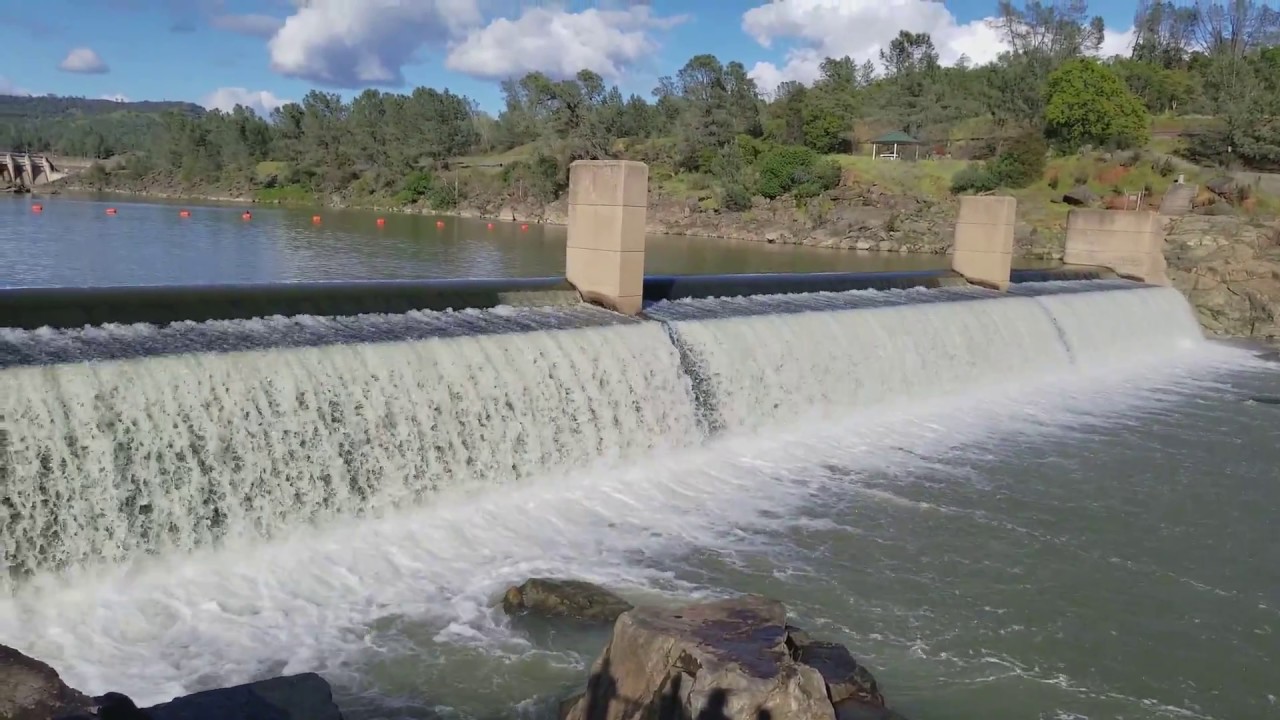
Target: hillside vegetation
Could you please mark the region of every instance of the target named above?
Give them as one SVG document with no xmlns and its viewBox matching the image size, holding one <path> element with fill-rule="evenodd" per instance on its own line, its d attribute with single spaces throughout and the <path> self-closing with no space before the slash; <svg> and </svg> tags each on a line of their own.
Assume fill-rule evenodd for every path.
<svg viewBox="0 0 1280 720">
<path fill-rule="evenodd" d="M 1280 13 L 1249 0 L 1197 4 L 1146 2 L 1137 19 L 1137 40 L 1130 56 L 1096 59 L 1105 28 L 1081 0 L 1027 3 L 1022 8 L 1001 0 L 993 24 L 1011 50 L 989 65 L 943 67 L 930 35 L 903 31 L 875 59 L 827 58 L 816 83 L 759 88 L 742 63 L 700 54 L 660 82 L 649 98 L 624 95 L 588 69 L 566 80 L 535 73 L 503 82 L 504 108 L 495 117 L 481 112 L 471 100 L 446 89 L 417 88 L 406 95 L 367 90 L 347 103 L 337 94 L 315 91 L 262 119 L 243 107 L 229 113 L 168 109 L 160 114 L 79 112 L 74 118 L 56 117 L 61 138 L 20 136 L 24 148 L 67 152 L 82 137 L 102 137 L 101 149 L 131 154 L 118 170 L 95 169 L 84 181 L 102 187 L 175 192 L 234 194 L 266 200 L 452 210 L 462 206 L 485 209 L 553 203 L 566 189 L 568 164 L 577 159 L 624 157 L 649 162 L 656 201 L 675 201 L 694 213 L 749 212 L 775 200 L 825 218 L 844 184 L 864 183 L 930 203 L 964 192 L 1011 191 L 1042 205 L 1081 185 L 1103 196 L 1160 194 L 1179 172 L 1195 172 L 1193 165 L 1261 171 L 1280 171 Z M 886 131 L 902 131 L 922 140 L 921 162 L 871 162 L 869 140 Z M 15 132 L 0 112 L 0 137 Z M 1046 223 L 1059 210 L 1045 207 Z"/>
</svg>

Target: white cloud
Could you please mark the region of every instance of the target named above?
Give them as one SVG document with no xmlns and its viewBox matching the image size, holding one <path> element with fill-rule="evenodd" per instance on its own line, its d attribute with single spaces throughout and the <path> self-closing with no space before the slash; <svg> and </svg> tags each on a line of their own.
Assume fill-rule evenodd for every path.
<svg viewBox="0 0 1280 720">
<path fill-rule="evenodd" d="M 606 10 L 590 9 L 577 13 L 533 7 L 516 19 L 497 18 L 483 28 L 474 31 L 451 47 L 446 60 L 447 68 L 482 78 L 499 79 L 541 70 L 554 77 L 568 77 L 585 68 L 611 79 L 619 78 L 628 66 L 652 55 L 659 47 L 651 31 L 669 28 L 685 19 L 681 17 L 658 17 L 653 15 L 649 7 L 641 5 L 624 10 Z"/>
<path fill-rule="evenodd" d="M 991 62 L 1008 48 L 997 30 L 985 18 L 961 24 L 942 2 L 923 0 L 775 0 L 745 12 L 742 21 L 743 30 L 765 48 L 782 38 L 799 44 L 786 53 L 784 64 L 758 62 L 750 72 L 763 90 L 770 91 L 783 81 L 796 80 L 808 83 L 819 78 L 821 61 L 827 57 L 850 56 L 860 61 L 868 59 L 879 65 L 878 54 L 902 30 L 930 33 L 943 64 L 953 64 L 963 55 L 975 66 Z M 1127 54 L 1135 36 L 1131 29 L 1123 32 L 1107 32 L 1099 55 Z"/>
<path fill-rule="evenodd" d="M 28 96 L 32 94 L 30 91 L 17 85 L 4 76 L 0 75 L 0 95 L 23 96 Z"/>
<path fill-rule="evenodd" d="M 262 117 L 266 118 L 272 110 L 291 101 L 265 90 L 253 91 L 239 87 L 223 87 L 215 90 L 200 101 L 205 108 L 232 111 L 236 105 L 242 105 L 252 109 Z"/>
<path fill-rule="evenodd" d="M 1122 55 L 1127 56 L 1131 54 L 1136 36 L 1135 28 L 1131 27 L 1123 31 L 1106 30 L 1098 55 L 1103 58 L 1109 58 L 1116 55 Z"/>
<path fill-rule="evenodd" d="M 90 74 L 101 74 L 109 72 L 109 67 L 98 55 L 95 51 L 87 47 L 80 47 L 71 50 L 59 65 L 60 69 L 67 72 Z"/>
<path fill-rule="evenodd" d="M 300 4 L 269 43 L 271 66 L 278 73 L 332 86 L 353 87 L 370 84 L 396 86 L 403 84 L 402 68 L 422 45 L 444 45 L 448 40 L 484 23 L 478 0 L 311 0 Z"/>
<path fill-rule="evenodd" d="M 212 16 L 209 21 L 214 28 L 247 35 L 267 38 L 272 36 L 282 28 L 284 21 L 276 17 L 260 14 L 226 14 Z"/>
<path fill-rule="evenodd" d="M 110 100 L 116 102 L 129 102 L 130 100 L 128 97 L 122 94 L 117 93 L 115 94 L 108 94 L 100 96 L 100 99 L 106 100 Z"/>
<path fill-rule="evenodd" d="M 418 60 L 422 51 L 443 51 L 448 68 L 488 79 L 539 70 L 555 75 L 568 75 L 587 67 L 609 77 L 618 77 L 629 65 L 651 56 L 658 46 L 653 33 L 681 22 L 682 18 L 656 17 L 645 4 L 600 1 L 577 13 L 566 10 L 563 3 L 518 3 L 502 0 L 293 0 L 295 9 L 269 43 L 272 69 L 279 73 L 335 87 L 396 86 L 404 84 L 403 67 Z M 493 12 L 498 6 L 512 10 L 512 14 L 494 17 Z"/>
</svg>

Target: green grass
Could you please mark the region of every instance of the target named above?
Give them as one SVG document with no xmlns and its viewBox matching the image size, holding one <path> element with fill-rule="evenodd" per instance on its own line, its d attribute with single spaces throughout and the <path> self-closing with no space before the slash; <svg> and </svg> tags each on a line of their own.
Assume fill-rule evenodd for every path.
<svg viewBox="0 0 1280 720">
<path fill-rule="evenodd" d="M 304 187 L 296 185 L 285 186 L 259 189 L 254 196 L 258 203 L 268 203 L 292 205 L 308 205 L 315 204 L 317 200 L 314 193 Z"/>
<path fill-rule="evenodd" d="M 452 158 L 451 163 L 455 164 L 487 169 L 491 167 L 498 170 L 503 166 L 514 162 L 530 159 L 536 155 L 537 143 L 529 143 L 504 152 L 495 154 L 463 156 Z"/>
<path fill-rule="evenodd" d="M 255 175 L 259 182 L 264 182 L 272 177 L 279 177 L 283 176 L 288 168 L 288 163 L 279 161 L 264 161 L 258 163 L 255 170 Z"/>
<path fill-rule="evenodd" d="M 857 181 L 882 185 L 887 191 L 936 198 L 944 198 L 950 194 L 951 179 L 960 170 L 970 165 L 970 161 L 947 159 L 910 161 L 874 159 L 868 155 L 842 155 L 829 156 L 837 161 L 843 169 L 852 172 Z"/>
</svg>

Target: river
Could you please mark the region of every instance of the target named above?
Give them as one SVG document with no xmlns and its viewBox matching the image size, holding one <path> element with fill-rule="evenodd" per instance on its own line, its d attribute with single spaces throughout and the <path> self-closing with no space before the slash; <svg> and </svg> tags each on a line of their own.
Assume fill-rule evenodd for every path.
<svg viewBox="0 0 1280 720">
<path fill-rule="evenodd" d="M 139 202 L 103 196 L 89 198 L 0 196 L 0 286 L 71 285 L 132 285 L 482 277 L 544 277 L 564 274 L 566 228 L 458 218 L 345 210 L 320 210 L 160 201 Z M 646 272 L 653 274 L 913 270 L 946 267 L 946 257 L 848 251 L 696 237 L 649 236 L 646 248 Z M 33 202 L 44 206 L 41 213 L 31 212 Z M 252 212 L 252 220 L 241 219 L 245 210 Z M 190 210 L 190 217 L 179 217 L 180 209 Z"/>
<path fill-rule="evenodd" d="M 1202 339 L 1193 314 L 1178 293 L 1120 283 L 1051 284 L 997 298 L 923 302 L 945 291 L 854 293 L 782 301 L 683 301 L 650 310 L 666 324 L 572 326 L 563 309 L 363 319 L 422 338 L 421 328 L 508 323 L 559 329 L 484 336 L 0 368 L 0 640 L 54 665 L 74 687 L 127 692 L 147 704 L 191 691 L 279 674 L 316 670 L 352 719 L 552 719 L 557 700 L 584 680 L 606 633 L 510 622 L 494 605 L 504 588 L 532 576 L 572 576 L 608 584 L 638 603 L 759 592 L 786 601 L 796 624 L 846 644 L 874 671 L 892 704 L 910 719 L 1182 720 L 1280 717 L 1280 365 L 1254 349 Z M 102 204 L 53 201 L 8 217 L 30 229 L 63 223 L 76 237 L 28 232 L 23 242 L 81 249 L 34 251 L 20 282 L 213 282 L 516 269 L 527 240 L 545 232 L 530 274 L 555 272 L 552 232 L 389 217 L 404 235 L 381 235 L 367 214 L 330 214 L 316 229 L 307 213 L 200 209 L 183 222 L 164 204 L 120 205 L 120 214 L 101 218 Z M 152 327 L 0 332 L 0 343 L 153 347 L 161 334 Z M 708 270 L 835 256 L 762 247 L 725 250 Z M 207 334 L 288 332 L 291 320 L 225 322 Z M 695 394 L 680 351 L 701 359 Z M 450 223 L 471 228 L 472 243 L 448 240 Z M 703 435 L 700 412 L 717 417 L 720 433 Z M 200 236 L 201 253 L 167 249 Z"/>
</svg>

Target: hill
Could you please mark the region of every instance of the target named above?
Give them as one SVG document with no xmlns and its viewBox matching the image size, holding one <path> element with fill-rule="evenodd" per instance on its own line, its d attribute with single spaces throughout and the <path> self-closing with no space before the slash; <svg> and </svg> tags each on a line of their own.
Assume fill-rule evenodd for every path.
<svg viewBox="0 0 1280 720">
<path fill-rule="evenodd" d="M 176 101 L 130 101 L 124 102 L 106 99 L 96 99 L 48 95 L 42 96 L 22 96 L 0 95 L 0 123 L 27 120 L 47 120 L 61 118 L 129 113 L 156 114 L 168 111 L 174 111 L 198 117 L 207 112 L 204 108 L 193 103 Z"/>
</svg>

